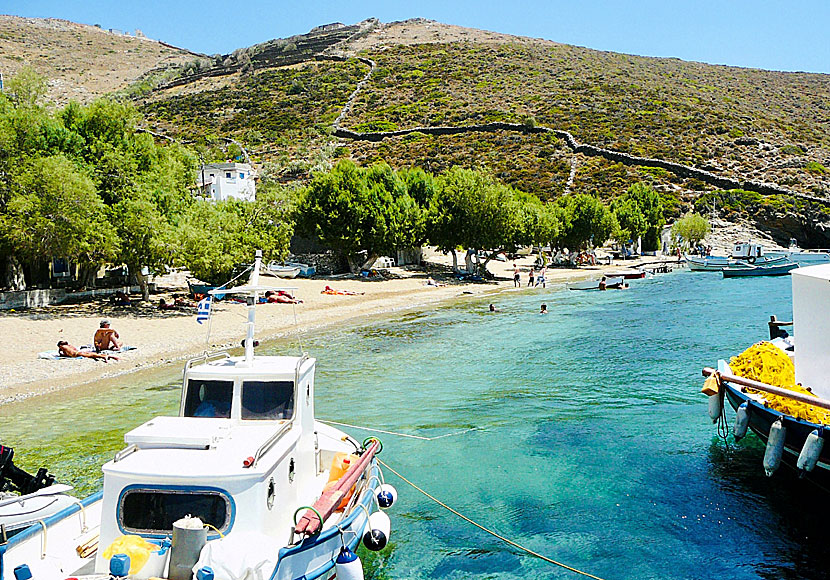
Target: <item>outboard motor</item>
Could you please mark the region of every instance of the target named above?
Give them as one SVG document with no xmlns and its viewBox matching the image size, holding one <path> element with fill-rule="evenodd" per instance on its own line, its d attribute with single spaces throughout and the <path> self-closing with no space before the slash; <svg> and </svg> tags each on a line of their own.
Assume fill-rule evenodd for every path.
<svg viewBox="0 0 830 580">
<path fill-rule="evenodd" d="M 14 465 L 13 460 L 14 450 L 10 447 L 0 445 L 0 491 L 16 491 L 22 495 L 26 495 L 51 485 L 55 482 L 55 475 L 49 474 L 47 468 L 40 468 L 34 476 L 21 469 Z"/>
</svg>

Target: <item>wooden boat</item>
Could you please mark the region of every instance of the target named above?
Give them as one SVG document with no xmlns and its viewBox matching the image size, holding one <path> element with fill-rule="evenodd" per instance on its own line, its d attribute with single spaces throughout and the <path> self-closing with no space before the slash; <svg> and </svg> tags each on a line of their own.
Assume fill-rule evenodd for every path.
<svg viewBox="0 0 830 580">
<path fill-rule="evenodd" d="M 736 268 L 751 267 L 755 265 L 771 265 L 785 262 L 787 260 L 782 256 L 765 255 L 758 257 L 753 257 L 745 259 L 738 259 L 719 256 L 708 256 L 704 257 L 688 256 L 684 256 L 690 270 L 695 271 L 720 271 L 724 268 Z"/>
<path fill-rule="evenodd" d="M 271 261 L 267 267 L 267 271 L 270 273 L 283 278 L 289 278 L 289 279 L 297 277 L 301 270 L 301 268 L 297 265 L 291 265 L 274 261 Z"/>
<path fill-rule="evenodd" d="M 790 271 L 799 267 L 798 264 L 791 262 L 784 262 L 771 265 L 760 265 L 750 266 L 732 267 L 722 268 L 723 278 L 738 277 L 761 276 L 771 276 L 788 275 Z"/>
<path fill-rule="evenodd" d="M 566 287 L 570 290 L 595 290 L 599 289 L 600 280 L 586 280 L 583 281 L 568 283 Z M 625 280 L 621 277 L 606 277 L 606 288 L 615 288 L 621 286 Z"/>
<path fill-rule="evenodd" d="M 773 316 L 770 325 L 770 342 L 781 350 L 780 356 L 788 356 L 794 362 L 796 382 L 810 389 L 812 395 L 774 386 L 735 375 L 726 360 L 718 361 L 717 370 L 706 367 L 703 371 L 704 376 L 715 375 L 719 386 L 714 394 L 709 395 L 709 414 L 713 422 L 725 422 L 724 399 L 736 410 L 734 436 L 741 439 L 749 429 L 767 444 L 763 465 L 767 475 L 772 475 L 782 462 L 793 465 L 803 473 L 811 471 L 816 467 L 825 472 L 830 470 L 830 446 L 824 445 L 824 440 L 830 433 L 825 431 L 826 425 L 776 410 L 766 395 L 778 395 L 795 402 L 807 404 L 817 409 L 830 411 L 830 312 L 826 307 L 830 300 L 830 264 L 800 268 L 792 271 L 793 323 L 778 323 Z M 793 324 L 795 338 L 781 336 L 778 326 Z"/>
<path fill-rule="evenodd" d="M 289 267 L 295 267 L 299 268 L 299 273 L 298 271 L 297 277 L 308 278 L 313 277 L 316 273 L 316 267 L 314 266 L 296 262 L 285 262 L 285 265 Z"/>
<path fill-rule="evenodd" d="M 372 551 L 385 547 L 389 534 L 389 517 L 378 509 L 393 504 L 397 493 L 383 481 L 376 455 L 382 448 L 374 437 L 361 443 L 339 430 L 314 419 L 315 359 L 308 356 L 254 356 L 255 314 L 258 297 L 268 290 L 281 290 L 259 284 L 261 256 L 258 251 L 248 284 L 221 292 L 246 296 L 248 318 L 243 357 L 219 351 L 189 360 L 184 368 L 179 416 L 155 417 L 125 434 L 126 447 L 103 466 L 103 490 L 27 528 L 0 545 L 0 580 L 14 580 L 25 565 L 36 580 L 61 580 L 94 575 L 103 579 L 114 567 L 126 574 L 118 549 L 106 550 L 135 536 L 156 544 L 178 534 L 181 549 L 174 538 L 167 567 L 151 549 L 148 556 L 154 568 L 147 572 L 137 560 L 130 577 L 190 578 L 193 569 L 200 580 L 213 575 L 206 568 L 223 572 L 216 577 L 282 580 L 332 578 L 336 567 L 360 564 L 353 552 L 361 541 Z M 202 520 L 188 530 L 176 521 L 189 514 Z"/>
</svg>

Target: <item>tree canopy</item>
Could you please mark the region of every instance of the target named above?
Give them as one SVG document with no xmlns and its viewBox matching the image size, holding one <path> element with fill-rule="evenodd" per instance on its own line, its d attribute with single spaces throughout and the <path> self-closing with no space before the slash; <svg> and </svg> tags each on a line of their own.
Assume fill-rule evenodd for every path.
<svg viewBox="0 0 830 580">
<path fill-rule="evenodd" d="M 672 225 L 671 230 L 672 237 L 676 245 L 677 244 L 688 242 L 689 246 L 695 246 L 708 235 L 711 230 L 709 222 L 704 217 L 697 213 L 688 213 Z"/>
</svg>

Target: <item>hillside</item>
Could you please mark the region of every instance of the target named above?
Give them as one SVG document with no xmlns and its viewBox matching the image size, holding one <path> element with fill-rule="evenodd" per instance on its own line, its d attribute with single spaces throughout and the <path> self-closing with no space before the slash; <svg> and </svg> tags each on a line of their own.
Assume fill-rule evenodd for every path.
<svg viewBox="0 0 830 580">
<path fill-rule="evenodd" d="M 105 30 L 97 27 L 55 19 L 39 19 L 0 15 L 0 70 L 6 79 L 12 76 L 23 66 L 28 65 L 49 79 L 48 98 L 58 104 L 64 104 L 71 100 L 87 103 L 96 98 L 123 88 L 136 80 L 141 73 L 150 69 L 181 65 L 199 56 L 188 51 L 167 46 L 157 41 Z"/>
<path fill-rule="evenodd" d="M 133 99 L 145 116 L 147 127 L 191 144 L 210 144 L 225 136 L 238 140 L 267 174 L 287 181 L 307 179 L 309 172 L 346 156 L 365 164 L 384 159 L 395 167 L 418 166 L 437 173 L 454 164 L 488 168 L 503 181 L 548 200 L 569 192 L 588 192 L 609 200 L 636 181 L 649 180 L 663 193 L 669 216 L 696 206 L 736 219 L 750 218 L 780 238 L 795 236 L 808 245 L 830 245 L 830 208 L 822 200 L 830 200 L 830 75 L 776 72 L 618 54 L 418 20 L 385 24 L 372 20 L 349 26 L 337 24 L 316 28 L 307 34 L 271 41 L 217 57 L 183 58 L 174 68 L 161 59 L 121 93 Z M 713 195 L 712 191 L 739 187 L 751 192 Z M 686 166 L 690 171 L 674 171 L 672 163 Z"/>
</svg>

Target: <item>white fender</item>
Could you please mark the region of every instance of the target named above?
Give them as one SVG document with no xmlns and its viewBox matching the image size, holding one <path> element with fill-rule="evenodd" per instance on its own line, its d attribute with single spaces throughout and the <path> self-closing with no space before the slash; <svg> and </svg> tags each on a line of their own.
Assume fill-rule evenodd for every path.
<svg viewBox="0 0 830 580">
<path fill-rule="evenodd" d="M 824 440 L 817 430 L 813 430 L 808 436 L 800 453 L 797 462 L 798 469 L 808 472 L 813 470 L 818 461 L 823 448 Z"/>
<path fill-rule="evenodd" d="M 737 442 L 746 435 L 748 429 L 750 410 L 747 402 L 743 402 L 737 409 L 734 430 L 734 438 Z"/>
<path fill-rule="evenodd" d="M 363 542 L 367 549 L 374 551 L 382 550 L 387 544 L 391 533 L 391 522 L 389 516 L 384 512 L 378 511 L 370 515 L 368 523 L 368 529 L 363 537 Z"/>
<path fill-rule="evenodd" d="M 337 557 L 335 563 L 336 576 L 337 580 L 364 580 L 364 575 L 361 562 L 358 556 L 347 547 L 344 546 Z"/>
<path fill-rule="evenodd" d="M 393 506 L 397 499 L 398 495 L 396 489 L 390 484 L 382 484 L 377 495 L 378 504 L 381 509 L 386 509 Z"/>
<path fill-rule="evenodd" d="M 709 397 L 709 416 L 713 423 L 717 422 L 723 411 L 722 402 L 720 395 L 716 394 Z"/>
<path fill-rule="evenodd" d="M 769 434 L 763 462 L 764 468 L 767 476 L 771 476 L 776 471 L 780 464 L 783 453 L 784 445 L 786 437 L 786 428 L 783 423 L 783 418 L 779 417 L 771 426 Z"/>
</svg>

